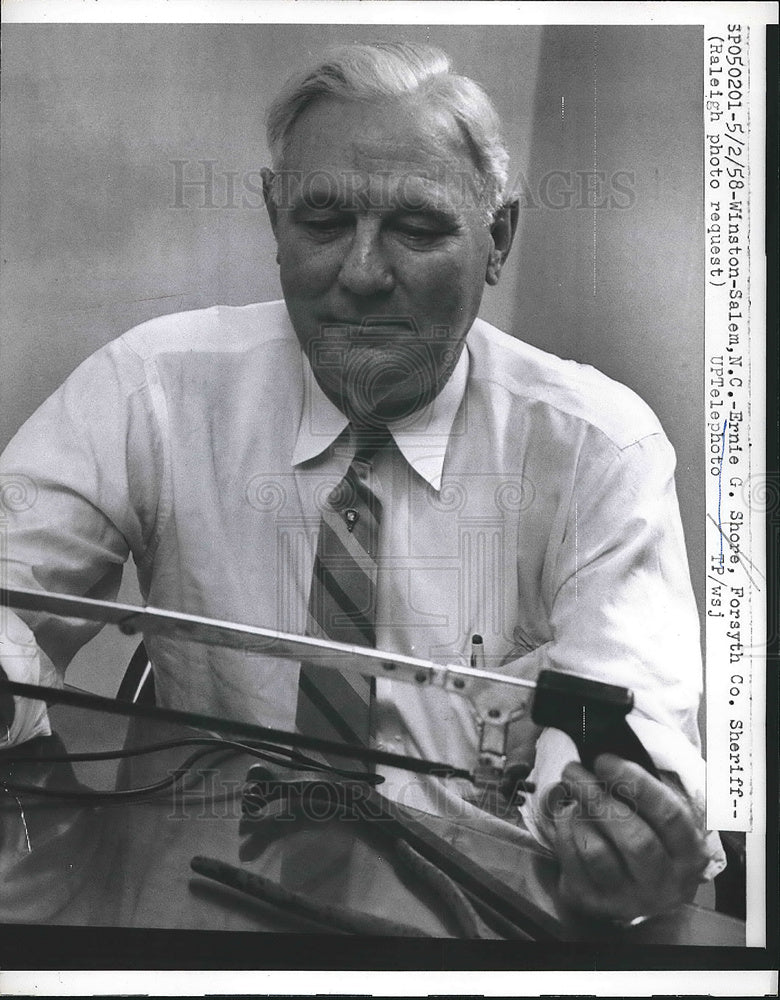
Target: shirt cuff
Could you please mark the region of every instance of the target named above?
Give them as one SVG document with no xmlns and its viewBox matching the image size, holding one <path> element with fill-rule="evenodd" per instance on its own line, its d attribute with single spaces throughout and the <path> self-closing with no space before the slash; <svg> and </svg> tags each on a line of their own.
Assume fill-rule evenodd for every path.
<svg viewBox="0 0 780 1000">
<path fill-rule="evenodd" d="M 37 646 L 33 635 L 28 626 L 13 612 L 7 611 L 5 634 L 0 639 L 0 664 L 9 680 L 20 683 L 51 685 L 57 678 L 56 672 L 48 659 Z M 46 703 L 42 701 L 13 696 L 14 716 L 10 724 L 0 727 L 0 749 L 17 745 L 39 736 L 51 735 Z"/>
<path fill-rule="evenodd" d="M 629 717 L 628 722 L 648 751 L 659 771 L 668 771 L 678 776 L 681 785 L 702 827 L 705 821 L 705 764 L 698 752 L 681 733 L 669 729 L 652 720 L 640 717 Z M 520 812 L 528 829 L 544 847 L 552 851 L 552 838 L 551 819 L 543 814 L 540 804 L 547 789 L 561 780 L 562 772 L 568 763 L 580 760 L 575 744 L 568 735 L 557 729 L 544 729 L 537 742 L 535 766 L 528 780 L 536 785 L 536 791 L 528 796 Z M 726 867 L 726 858 L 717 832 L 705 830 L 705 848 L 709 859 L 701 880 L 708 881 Z"/>
</svg>

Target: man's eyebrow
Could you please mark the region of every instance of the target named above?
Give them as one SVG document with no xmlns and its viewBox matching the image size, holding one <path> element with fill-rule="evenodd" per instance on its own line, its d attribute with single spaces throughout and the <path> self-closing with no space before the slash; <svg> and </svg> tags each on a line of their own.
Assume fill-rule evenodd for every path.
<svg viewBox="0 0 780 1000">
<path fill-rule="evenodd" d="M 461 219 L 455 210 L 438 206 L 421 204 L 416 206 L 399 206 L 390 213 L 391 217 L 395 219 L 408 217 L 418 220 L 424 220 L 443 227 L 456 227 L 460 225 Z"/>
<path fill-rule="evenodd" d="M 392 220 L 412 219 L 444 228 L 457 228 L 462 224 L 459 214 L 454 210 L 431 204 L 416 203 L 407 205 L 396 205 L 385 211 L 374 206 L 375 210 Z M 300 195 L 292 199 L 291 210 L 294 218 L 311 212 L 331 216 L 346 216 L 365 211 L 367 206 L 349 203 L 346 199 L 335 199 L 326 203 L 311 204 L 309 199 Z"/>
<path fill-rule="evenodd" d="M 336 200 L 323 203 L 313 203 L 305 197 L 298 196 L 292 199 L 290 206 L 291 213 L 296 216 L 310 212 L 324 213 L 332 215 L 348 215 L 350 210 L 348 206 Z"/>
</svg>

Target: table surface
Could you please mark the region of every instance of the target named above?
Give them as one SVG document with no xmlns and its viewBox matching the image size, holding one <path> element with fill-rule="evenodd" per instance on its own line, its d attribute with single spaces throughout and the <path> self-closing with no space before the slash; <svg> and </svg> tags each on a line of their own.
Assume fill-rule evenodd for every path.
<svg viewBox="0 0 780 1000">
<path fill-rule="evenodd" d="M 450 909 L 433 893 L 422 888 L 367 823 L 268 818 L 241 829 L 241 789 L 253 758 L 237 754 L 219 759 L 209 757 L 197 763 L 184 791 L 162 791 L 139 801 L 87 805 L 25 795 L 0 794 L 0 919 L 1 923 L 299 933 L 328 932 L 331 928 L 291 915 L 192 873 L 190 858 L 203 854 L 263 875 L 312 899 L 395 920 L 437 938 L 457 936 Z M 605 930 L 567 913 L 556 898 L 556 862 L 526 839 L 504 840 L 480 828 L 479 823 L 413 813 L 415 819 L 537 908 L 556 937 L 571 941 L 604 940 Z M 192 749 L 184 747 L 141 757 L 71 764 L 0 764 L 0 769 L 16 781 L 61 788 L 75 777 L 82 785 L 105 790 L 142 787 L 179 768 Z M 53 730 L 70 753 L 139 746 L 194 733 L 184 727 L 55 705 L 49 709 Z M 708 909 L 690 905 L 626 931 L 609 930 L 609 934 L 633 944 L 744 946 L 745 924 Z M 500 937 L 485 925 L 480 928 L 480 937 Z"/>
</svg>

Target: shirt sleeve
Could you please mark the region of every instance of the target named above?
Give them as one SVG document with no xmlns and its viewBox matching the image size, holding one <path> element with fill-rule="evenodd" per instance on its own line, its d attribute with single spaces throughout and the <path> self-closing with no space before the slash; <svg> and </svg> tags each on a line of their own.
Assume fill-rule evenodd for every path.
<svg viewBox="0 0 780 1000">
<path fill-rule="evenodd" d="M 681 732 L 698 749 L 697 709 L 701 690 L 701 662 L 698 616 L 691 585 L 674 481 L 674 451 L 661 433 L 650 435 L 622 450 L 582 448 L 576 472 L 563 537 L 556 559 L 550 618 L 554 638 L 547 651 L 554 668 L 573 671 L 633 689 L 638 714 Z"/>
<path fill-rule="evenodd" d="M 156 425 L 150 387 L 142 360 L 120 340 L 109 345 L 85 361 L 21 428 L 0 459 L 0 500 L 4 524 L 3 583 L 8 586 L 54 591 L 109 600 L 115 599 L 120 584 L 123 565 L 131 551 L 140 565 L 150 555 L 164 473 L 161 438 Z M 0 659 L 7 673 L 19 681 L 58 684 L 75 652 L 99 631 L 100 624 L 20 611 L 13 637 L 0 649 Z M 16 741 L 40 725 L 30 717 L 31 703 L 16 699 Z M 34 632 L 36 644 L 32 645 L 25 626 Z"/>
<path fill-rule="evenodd" d="M 704 812 L 704 773 L 697 722 L 702 677 L 698 615 L 692 591 L 674 481 L 675 454 L 662 432 L 649 435 L 623 449 L 605 446 L 594 432 L 582 448 L 573 483 L 562 542 L 556 556 L 550 616 L 553 638 L 533 654 L 536 668 L 568 671 L 632 689 L 636 706 L 628 720 L 660 769 L 675 771 L 697 811 Z M 544 843 L 547 839 L 535 804 L 544 789 L 558 781 L 567 762 L 578 759 L 574 743 L 557 730 L 546 730 L 537 741 L 534 775 L 539 793 L 529 798 L 523 814 L 529 827 Z"/>
</svg>

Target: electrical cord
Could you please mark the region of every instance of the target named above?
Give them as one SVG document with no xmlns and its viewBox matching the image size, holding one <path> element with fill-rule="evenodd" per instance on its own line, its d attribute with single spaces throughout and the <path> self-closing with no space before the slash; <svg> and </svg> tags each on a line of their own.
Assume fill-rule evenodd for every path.
<svg viewBox="0 0 780 1000">
<path fill-rule="evenodd" d="M 189 737 L 118 750 L 55 754 L 0 754 L 0 764 L 82 762 L 125 758 L 144 755 L 181 746 L 210 744 L 216 747 L 228 747 L 249 753 L 260 751 L 277 754 L 281 764 L 285 758 L 303 765 L 308 769 L 330 771 L 349 777 L 365 777 L 365 772 L 352 771 L 328 765 L 307 756 L 293 749 L 261 741 L 237 741 L 215 737 Z"/>
<path fill-rule="evenodd" d="M 355 780 L 376 784 L 383 780 L 379 776 L 334 767 L 320 762 L 292 749 L 258 741 L 247 743 L 213 737 L 189 737 L 121 750 L 43 755 L 3 755 L 0 764 L 34 763 L 68 763 L 129 758 L 184 746 L 200 746 L 199 750 L 192 754 L 171 774 L 157 782 L 137 788 L 121 790 L 101 791 L 86 788 L 76 789 L 50 788 L 17 782 L 0 777 L 0 788 L 12 794 L 21 794 L 83 802 L 131 801 L 147 797 L 183 781 L 196 762 L 209 754 L 227 750 L 237 753 L 245 753 L 281 767 L 300 771 L 303 766 L 308 770 L 335 774 Z"/>
<path fill-rule="evenodd" d="M 253 723 L 227 719 L 217 716 L 122 701 L 67 688 L 60 689 L 41 685 L 7 681 L 0 678 L 0 694 L 7 692 L 17 696 L 43 701 L 49 704 L 59 704 L 133 718 L 146 718 L 163 722 L 170 722 L 205 731 L 245 736 L 255 740 L 277 740 L 285 746 L 303 747 L 322 753 L 336 754 L 371 763 L 387 765 L 415 773 L 474 780 L 472 772 L 445 762 L 420 759 L 376 748 L 347 745 L 341 742 L 294 732 L 288 732 Z M 0 750 L 0 764 L 4 758 Z"/>
<path fill-rule="evenodd" d="M 0 763 L 50 763 L 95 761 L 125 758 L 144 755 L 181 746 L 211 743 L 222 745 L 234 742 L 214 737 L 187 737 L 129 748 L 101 751 L 80 752 L 56 754 L 30 754 L 22 755 L 12 754 L 0 757 Z M 258 749 L 264 749 L 271 744 L 252 743 L 247 745 L 257 746 Z"/>
<path fill-rule="evenodd" d="M 160 780 L 149 785 L 133 789 L 106 791 L 100 791 L 84 788 L 50 788 L 0 779 L 0 788 L 12 794 L 21 794 L 83 802 L 116 801 L 130 801 L 143 798 L 172 786 L 184 779 L 191 768 L 201 758 L 215 752 L 215 747 L 202 748 L 189 756 L 173 773 Z"/>
</svg>

